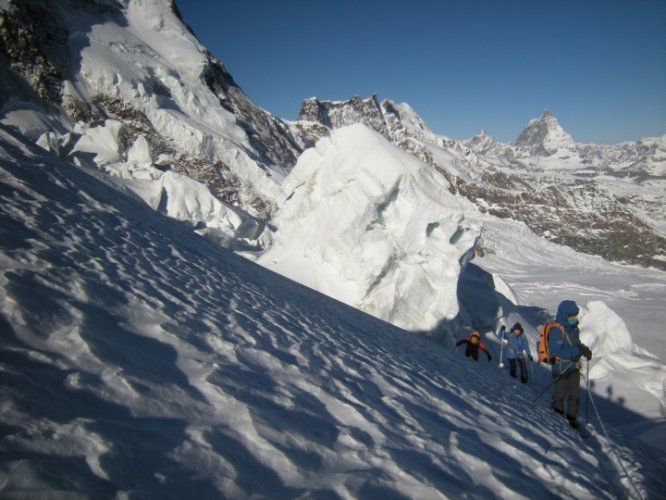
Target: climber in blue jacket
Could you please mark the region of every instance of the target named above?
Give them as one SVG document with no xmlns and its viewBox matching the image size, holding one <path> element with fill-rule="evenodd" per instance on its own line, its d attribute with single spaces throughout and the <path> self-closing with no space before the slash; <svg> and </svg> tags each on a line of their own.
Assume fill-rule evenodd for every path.
<svg viewBox="0 0 666 500">
<path fill-rule="evenodd" d="M 552 375 L 555 379 L 554 391 L 551 405 L 555 412 L 565 416 L 572 427 L 578 428 L 577 418 L 579 403 L 580 365 L 580 358 L 584 357 L 589 361 L 591 357 L 591 350 L 585 345 L 581 343 L 578 317 L 579 309 L 575 302 L 570 300 L 565 300 L 560 303 L 555 319 L 560 326 L 549 329 L 548 342 L 550 354 L 554 359 L 551 370 Z M 568 394 L 568 400 L 565 411 L 564 401 Z"/>
<path fill-rule="evenodd" d="M 526 359 L 533 360 L 529 345 L 528 339 L 524 334 L 523 326 L 518 322 L 511 327 L 510 332 L 501 331 L 502 338 L 507 339 L 507 356 L 509 363 L 510 374 L 513 378 L 517 378 L 516 371 L 517 364 L 520 368 L 520 379 L 522 383 L 527 383 L 528 379 L 528 374 L 527 370 Z"/>
</svg>

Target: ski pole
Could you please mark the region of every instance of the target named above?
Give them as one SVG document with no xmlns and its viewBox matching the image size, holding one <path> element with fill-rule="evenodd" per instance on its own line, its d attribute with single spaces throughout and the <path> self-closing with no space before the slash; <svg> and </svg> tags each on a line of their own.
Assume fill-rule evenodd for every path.
<svg viewBox="0 0 666 500">
<path fill-rule="evenodd" d="M 504 324 L 503 327 L 499 330 L 502 335 L 502 336 L 497 335 L 500 341 L 501 346 L 500 350 L 500 354 L 498 367 L 503 369 L 504 365 L 502 360 L 503 350 L 504 345 L 503 332 L 505 331 Z"/>
<path fill-rule="evenodd" d="M 546 386 L 537 396 L 535 399 L 533 399 L 532 403 L 534 403 L 539 399 L 540 399 L 543 394 L 559 380 L 573 364 L 571 361 L 568 366 L 556 377 L 548 384 Z"/>
<path fill-rule="evenodd" d="M 523 349 L 523 351 L 521 353 L 521 359 L 522 357 L 524 363 L 526 364 L 529 362 L 530 370 L 532 378 L 533 379 L 534 378 L 534 374 L 533 370 L 532 363 L 533 362 L 529 361 L 529 357 L 528 353 Z M 526 366 L 525 369 L 526 371 Z"/>
<path fill-rule="evenodd" d="M 587 425 L 588 421 L 589 403 L 589 402 L 591 398 L 590 388 L 589 375 L 589 360 L 586 360 L 586 390 L 587 394 L 585 408 L 585 424 Z"/>
</svg>

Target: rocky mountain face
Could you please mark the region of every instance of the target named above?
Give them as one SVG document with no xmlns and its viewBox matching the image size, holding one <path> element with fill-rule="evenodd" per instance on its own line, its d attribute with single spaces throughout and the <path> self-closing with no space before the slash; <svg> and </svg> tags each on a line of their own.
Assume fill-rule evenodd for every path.
<svg viewBox="0 0 666 500">
<path fill-rule="evenodd" d="M 563 130 L 555 118 L 549 111 L 545 111 L 541 118 L 531 120 L 527 127 L 520 134 L 514 144 L 516 147 L 526 149 L 540 156 L 549 156 L 557 153 L 563 150 L 573 152 L 577 149 L 577 145 L 571 136 Z"/>
<path fill-rule="evenodd" d="M 81 134 L 114 121 L 120 124 L 117 139 L 118 158 L 124 158 L 136 140 L 142 136 L 148 141 L 152 155 L 161 166 L 208 184 L 218 198 L 261 220 L 269 220 L 275 208 L 270 189 L 263 189 L 245 173 L 249 162 L 268 177 L 282 177 L 295 163 L 302 150 L 311 144 L 278 118 L 257 107 L 237 85 L 222 63 L 199 45 L 192 33 L 186 33 L 198 66 L 194 76 L 196 88 L 157 54 L 158 47 L 143 47 L 135 40 L 107 40 L 96 34 L 97 26 L 106 22 L 126 29 L 134 8 L 143 10 L 158 21 L 157 32 L 168 33 L 169 24 L 175 25 L 175 30 L 183 28 L 177 6 L 170 0 L 137 5 L 129 0 L 64 0 L 57 2 L 46 0 L 10 0 L 0 11 L 0 68 L 4 76 L 0 85 L 0 103 L 5 117 L 14 110 L 32 108 L 54 118 L 51 129 L 58 129 L 46 142 L 66 157 Z M 223 131 L 206 131 L 195 146 L 184 148 L 182 142 L 183 130 L 164 120 L 164 111 L 170 109 L 188 115 L 186 100 L 200 99 L 204 91 L 210 101 L 233 118 L 230 126 L 222 122 Z M 95 69 L 86 69 L 80 46 L 91 45 L 92 40 L 118 55 L 118 63 L 129 63 L 137 68 L 136 74 L 129 77 L 119 70 L 109 83 L 104 81 L 105 75 L 94 75 Z M 202 135 L 199 131 L 210 124 L 202 122 L 189 127 L 193 135 Z M 217 154 L 215 143 L 220 143 L 229 154 Z M 44 133 L 42 127 L 24 133 Z M 211 122 L 221 123 L 211 112 Z M 129 55 L 136 51 L 134 61 Z"/>
<path fill-rule="evenodd" d="M 221 62 L 215 59 L 185 27 L 172 0 L 59 0 L 10 0 L 0 5 L 0 68 L 5 76 L 0 82 L 1 119 L 6 126 L 24 127 L 21 132 L 62 156 L 77 155 L 78 161 L 102 168 L 112 162 L 125 162 L 137 141 L 146 141 L 154 168 L 185 175 L 206 185 L 214 196 L 261 224 L 270 222 L 278 208 L 280 183 L 302 152 L 335 129 L 362 122 L 405 151 L 426 162 L 449 180 L 452 192 L 465 196 L 483 211 L 524 222 L 536 233 L 568 246 L 615 261 L 666 268 L 666 217 L 664 210 L 666 187 L 666 137 L 608 146 L 577 144 L 550 113 L 531 121 L 513 144 L 499 143 L 484 133 L 463 142 L 434 134 L 411 107 L 384 99 L 354 97 L 346 101 L 304 100 L 297 122 L 288 123 L 257 107 L 239 87 Z M 81 150 L 81 137 L 97 142 L 103 133 L 111 137 L 109 158 L 93 157 Z M 39 115 L 39 119 L 12 120 L 17 113 Z M 101 66 L 100 54 L 119 67 Z M 138 33 L 150 33 L 152 38 L 136 39 Z M 126 29 L 128 38 L 113 38 Z M 104 31 L 115 24 L 117 31 Z"/>
<path fill-rule="evenodd" d="M 386 139 L 423 160 L 428 160 L 432 163 L 431 155 L 414 140 L 437 144 L 443 144 L 445 139 L 437 136 L 429 130 L 423 121 L 409 105 L 404 103 L 397 104 L 387 99 L 380 101 L 374 95 L 366 100 L 356 96 L 346 101 L 322 101 L 314 97 L 305 100 L 302 104 L 298 117 L 299 122 L 309 124 L 312 130 L 312 124 L 324 126 L 317 129 L 320 137 L 327 134 L 327 130 L 343 127 L 355 123 L 362 123 L 383 135 Z"/>
<path fill-rule="evenodd" d="M 666 269 L 666 215 L 663 208 L 666 201 L 666 136 L 608 146 L 577 144 L 548 111 L 530 122 L 513 144 L 499 143 L 483 132 L 465 142 L 434 135 L 411 110 L 386 100 L 380 102 L 373 96 L 367 99 L 354 97 L 347 101 L 326 102 L 311 98 L 303 103 L 299 118 L 335 128 L 359 122 L 368 125 L 392 142 L 430 164 L 449 180 L 453 190 L 471 200 L 483 211 L 501 217 L 522 221 L 536 233 L 557 243 L 610 260 Z"/>
</svg>

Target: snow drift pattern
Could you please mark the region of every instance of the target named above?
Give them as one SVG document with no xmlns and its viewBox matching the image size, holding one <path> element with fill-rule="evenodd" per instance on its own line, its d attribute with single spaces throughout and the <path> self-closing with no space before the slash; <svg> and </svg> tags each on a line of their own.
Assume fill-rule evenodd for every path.
<svg viewBox="0 0 666 500">
<path fill-rule="evenodd" d="M 3 495 L 39 497 L 54 495 L 99 498 L 140 497 L 179 498 L 307 497 L 352 498 L 542 497 L 626 498 L 628 483 L 596 438 L 585 447 L 545 405 L 533 406 L 531 394 L 510 389 L 491 366 L 477 366 L 453 353 L 298 285 L 220 248 L 145 206 L 86 173 L 26 145 L 3 129 L 0 133 L 0 215 L 2 232 L 0 260 L 1 386 L 3 406 L 0 447 L 0 487 Z M 643 493 L 664 491 L 663 458 L 633 441 L 619 444 L 619 455 Z"/>
</svg>

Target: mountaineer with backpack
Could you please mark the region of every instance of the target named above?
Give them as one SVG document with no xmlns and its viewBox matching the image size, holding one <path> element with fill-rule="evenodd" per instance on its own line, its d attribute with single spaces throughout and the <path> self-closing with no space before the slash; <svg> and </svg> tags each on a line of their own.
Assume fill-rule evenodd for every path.
<svg viewBox="0 0 666 500">
<path fill-rule="evenodd" d="M 492 359 L 492 356 L 486 346 L 481 342 L 480 338 L 480 334 L 477 330 L 473 330 L 470 336 L 464 339 L 459 340 L 456 344 L 456 348 L 464 343 L 468 344 L 465 351 L 465 357 L 471 357 L 474 361 L 478 361 L 479 357 L 479 349 L 486 353 L 489 363 Z"/>
<path fill-rule="evenodd" d="M 521 324 L 517 321 L 511 328 L 510 332 L 502 331 L 502 338 L 508 340 L 507 347 L 507 357 L 509 361 L 510 374 L 512 378 L 517 378 L 516 371 L 516 365 L 520 366 L 520 379 L 522 383 L 527 383 L 528 379 L 528 375 L 526 361 L 526 357 L 531 362 L 533 359 L 527 338 L 524 334 L 524 330 Z"/>
<path fill-rule="evenodd" d="M 580 334 L 578 317 L 579 309 L 574 301 L 566 300 L 560 303 L 558 309 L 555 320 L 539 328 L 541 336 L 538 347 L 539 360 L 551 364 L 551 373 L 555 382 L 551 406 L 556 413 L 565 415 L 571 427 L 578 428 L 577 418 L 579 403 L 580 367 L 580 357 L 584 357 L 589 361 L 591 357 L 591 349 L 580 342 Z M 566 410 L 563 402 L 568 395 Z"/>
</svg>

